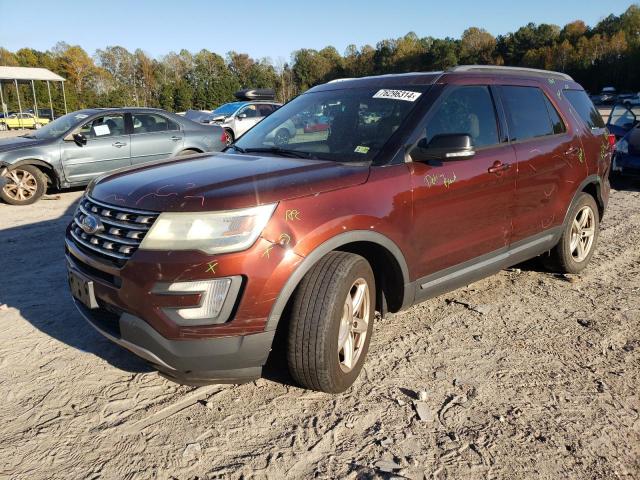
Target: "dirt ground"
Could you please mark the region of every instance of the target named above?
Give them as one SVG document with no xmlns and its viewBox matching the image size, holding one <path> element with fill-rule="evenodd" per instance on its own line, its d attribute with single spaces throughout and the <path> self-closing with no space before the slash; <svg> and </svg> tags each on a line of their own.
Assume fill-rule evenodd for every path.
<svg viewBox="0 0 640 480">
<path fill-rule="evenodd" d="M 293 387 L 275 355 L 265 379 L 239 386 L 182 387 L 164 379 L 131 354 L 109 343 L 84 322 L 72 305 L 66 283 L 62 238 L 81 191 L 62 192 L 27 208 L 0 204 L 0 399 L 0 478 L 132 478 L 346 478 L 475 479 L 479 478 L 606 479 L 640 479 L 640 185 L 636 181 L 613 191 L 593 264 L 580 276 L 554 276 L 531 262 L 427 302 L 376 324 L 367 364 L 354 388 L 335 397 Z"/>
</svg>

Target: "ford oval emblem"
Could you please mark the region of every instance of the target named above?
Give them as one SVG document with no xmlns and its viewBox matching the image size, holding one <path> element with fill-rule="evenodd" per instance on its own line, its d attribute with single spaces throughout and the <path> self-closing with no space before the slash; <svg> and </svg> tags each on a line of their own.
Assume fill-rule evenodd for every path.
<svg viewBox="0 0 640 480">
<path fill-rule="evenodd" d="M 81 227 L 84 232 L 88 234 L 94 234 L 104 229 L 102 222 L 97 218 L 92 215 L 86 215 L 81 222 Z"/>
</svg>

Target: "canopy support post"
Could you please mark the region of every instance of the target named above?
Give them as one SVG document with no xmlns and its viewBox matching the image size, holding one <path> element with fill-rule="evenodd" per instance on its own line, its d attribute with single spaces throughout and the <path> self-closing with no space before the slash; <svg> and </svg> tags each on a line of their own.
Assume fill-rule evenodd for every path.
<svg viewBox="0 0 640 480">
<path fill-rule="evenodd" d="M 38 107 L 36 94 L 35 89 L 34 82 L 35 81 L 31 80 L 32 93 L 34 102 L 35 117 L 36 117 L 35 121 L 37 122 L 37 120 L 39 117 L 39 112 Z"/>
<path fill-rule="evenodd" d="M 62 86 L 63 98 L 65 110 L 65 114 L 67 114 L 67 106 L 66 97 L 65 93 L 64 82 L 61 82 Z"/>
<path fill-rule="evenodd" d="M 50 87 L 50 83 L 47 79 L 46 84 L 47 82 L 47 88 L 48 92 L 49 102 L 51 113 L 51 120 L 55 120 L 55 116 L 53 107 L 51 93 Z"/>
<path fill-rule="evenodd" d="M 4 100 L 3 91 L 2 81 L 0 79 L 0 106 L 5 119 L 8 113 Z"/>
<path fill-rule="evenodd" d="M 19 126 L 24 129 L 23 122 L 23 118 L 21 104 L 19 91 L 17 79 L 14 79 L 17 97 L 20 115 L 19 122 Z"/>
</svg>

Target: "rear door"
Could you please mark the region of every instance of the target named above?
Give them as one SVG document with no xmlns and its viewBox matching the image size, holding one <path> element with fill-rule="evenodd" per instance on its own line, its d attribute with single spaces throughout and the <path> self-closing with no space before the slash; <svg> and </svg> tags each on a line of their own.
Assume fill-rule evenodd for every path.
<svg viewBox="0 0 640 480">
<path fill-rule="evenodd" d="M 408 164 L 412 178 L 413 204 L 413 244 L 420 262 L 416 272 L 419 277 L 424 277 L 482 256 L 508 247 L 511 234 L 511 216 L 510 209 L 515 193 L 515 159 L 512 147 L 508 144 L 498 117 L 492 89 L 487 85 L 482 83 L 475 85 L 448 85 L 427 115 L 421 134 L 429 141 L 437 134 L 469 134 L 473 141 L 475 154 L 472 158 L 452 161 L 412 162 Z"/>
<path fill-rule="evenodd" d="M 560 110 L 556 104 L 558 96 L 552 101 L 542 88 L 533 82 L 528 85 L 504 85 L 499 88 L 501 100 L 505 109 L 510 140 L 515 151 L 517 162 L 516 194 L 513 211 L 513 242 L 529 239 L 561 224 L 572 193 L 587 175 L 587 168 L 584 151 L 579 136 L 575 132 L 568 119 L 561 116 Z"/>
<path fill-rule="evenodd" d="M 126 133 L 124 114 L 120 113 L 114 113 L 93 118 L 76 131 L 86 137 L 87 141 L 86 145 L 79 145 L 73 141 L 63 141 L 61 145 L 61 159 L 66 178 L 70 183 L 79 184 L 87 183 L 97 175 L 130 165 L 130 135 Z"/>
<path fill-rule="evenodd" d="M 183 149 L 184 141 L 184 136 L 178 124 L 170 119 L 162 115 L 154 113 L 131 113 L 133 127 L 131 135 L 131 161 L 133 165 L 171 157 L 178 153 Z"/>
</svg>

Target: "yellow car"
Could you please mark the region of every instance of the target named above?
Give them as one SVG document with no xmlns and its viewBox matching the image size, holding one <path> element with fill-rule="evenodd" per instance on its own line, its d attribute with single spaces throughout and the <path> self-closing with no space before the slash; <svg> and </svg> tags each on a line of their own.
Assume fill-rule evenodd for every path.
<svg viewBox="0 0 640 480">
<path fill-rule="evenodd" d="M 14 113 L 5 118 L 0 118 L 0 130 L 17 129 L 38 129 L 51 121 L 47 118 L 37 117 L 33 114 L 29 113 Z"/>
</svg>

